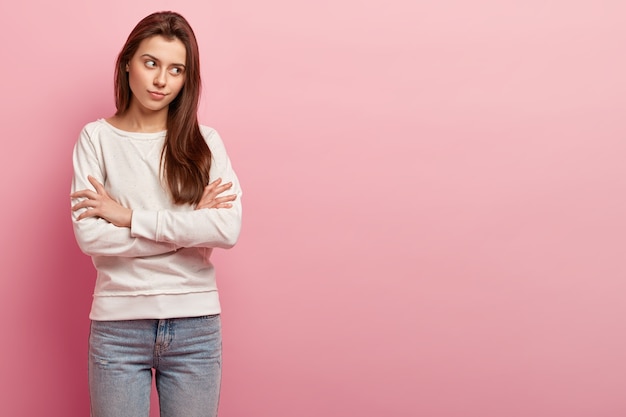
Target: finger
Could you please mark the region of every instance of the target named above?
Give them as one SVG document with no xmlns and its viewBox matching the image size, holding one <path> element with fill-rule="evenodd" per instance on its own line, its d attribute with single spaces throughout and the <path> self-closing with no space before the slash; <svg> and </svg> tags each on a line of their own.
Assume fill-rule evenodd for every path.
<svg viewBox="0 0 626 417">
<path fill-rule="evenodd" d="M 197 205 L 195 209 L 197 210 L 205 208 L 223 208 L 221 207 L 217 207 L 224 204 L 228 204 L 228 208 L 233 206 L 229 202 L 236 200 L 237 196 L 233 194 L 231 195 L 215 198 L 211 200 L 205 202 L 201 202 Z"/>
<path fill-rule="evenodd" d="M 78 216 L 77 221 L 90 217 L 98 217 L 98 213 L 96 210 L 92 209 L 85 211 Z"/>
<path fill-rule="evenodd" d="M 228 208 L 230 208 L 234 206 L 230 203 L 226 202 L 221 203 L 217 203 L 214 201 L 209 205 L 199 206 L 194 210 L 209 209 Z"/>
<path fill-rule="evenodd" d="M 105 190 L 103 185 L 99 182 L 93 176 L 89 175 L 88 174 L 88 179 L 89 181 L 94 187 L 97 193 L 103 195 L 107 195 L 106 190 Z"/>
<path fill-rule="evenodd" d="M 232 182 L 229 182 L 219 185 L 218 189 L 227 189 L 232 187 Z"/>
<path fill-rule="evenodd" d="M 224 184 L 218 187 L 217 188 L 218 194 L 222 193 L 222 192 L 226 191 L 231 188 L 232 188 L 232 182 L 230 182 L 225 184 Z"/>
<path fill-rule="evenodd" d="M 213 200 L 219 203 L 234 201 L 237 197 L 237 196 L 233 194 L 233 195 L 224 196 L 216 198 L 217 199 Z"/>
<path fill-rule="evenodd" d="M 73 206 L 72 207 L 72 211 L 76 211 L 83 208 L 88 208 L 89 206 L 89 205 L 85 203 L 89 200 L 84 200 Z"/>
<path fill-rule="evenodd" d="M 72 210 L 76 211 L 82 208 L 88 208 L 88 209 L 92 208 L 96 208 L 100 207 L 102 203 L 99 201 L 91 199 L 85 199 L 76 204 L 72 207 Z"/>
<path fill-rule="evenodd" d="M 221 178 L 217 179 L 206 186 L 205 186 L 201 200 L 203 200 L 212 193 L 214 193 L 216 188 L 218 187 L 221 182 Z M 214 194 L 217 195 L 217 193 Z"/>
<path fill-rule="evenodd" d="M 207 189 L 212 189 L 218 187 L 222 180 L 221 178 L 217 178 L 217 179 L 210 183 L 205 187 L 205 191 Z"/>
<path fill-rule="evenodd" d="M 237 197 L 235 194 L 213 198 L 212 203 L 216 204 L 219 203 L 234 201 Z"/>
<path fill-rule="evenodd" d="M 98 196 L 97 195 L 94 191 L 86 189 L 84 190 L 77 191 L 71 194 L 70 195 L 71 198 L 81 198 L 94 199 Z"/>
</svg>

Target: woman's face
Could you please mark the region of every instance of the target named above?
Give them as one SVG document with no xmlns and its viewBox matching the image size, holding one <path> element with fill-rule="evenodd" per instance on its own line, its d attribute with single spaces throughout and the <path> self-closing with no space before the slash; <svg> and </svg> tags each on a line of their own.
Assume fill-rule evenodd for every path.
<svg viewBox="0 0 626 417">
<path fill-rule="evenodd" d="M 143 40 L 136 52 L 127 65 L 126 69 L 129 75 L 129 84 L 132 92 L 131 107 L 138 106 L 140 110 L 152 112 L 167 111 L 168 106 L 176 97 L 184 85 L 185 77 L 186 50 L 184 45 L 178 38 L 170 39 L 157 35 Z"/>
</svg>

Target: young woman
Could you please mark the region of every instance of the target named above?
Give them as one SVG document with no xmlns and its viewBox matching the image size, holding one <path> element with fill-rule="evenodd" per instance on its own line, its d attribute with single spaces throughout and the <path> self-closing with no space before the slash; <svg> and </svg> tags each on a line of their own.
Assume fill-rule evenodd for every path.
<svg viewBox="0 0 626 417">
<path fill-rule="evenodd" d="M 217 414 L 221 375 L 221 339 L 220 308 L 214 270 L 210 257 L 213 247 L 230 248 L 237 242 L 241 223 L 241 189 L 222 142 L 215 130 L 198 124 L 197 115 L 200 87 L 199 53 L 194 33 L 186 20 L 176 12 L 159 12 L 142 19 L 130 34 L 118 57 L 115 72 L 116 113 L 112 117 L 87 124 L 80 134 L 73 154 L 72 213 L 75 235 L 81 250 L 92 257 L 97 276 L 90 317 L 89 372 L 92 417 L 148 417 L 153 369 L 162 417 L 209 417 Z"/>
</svg>

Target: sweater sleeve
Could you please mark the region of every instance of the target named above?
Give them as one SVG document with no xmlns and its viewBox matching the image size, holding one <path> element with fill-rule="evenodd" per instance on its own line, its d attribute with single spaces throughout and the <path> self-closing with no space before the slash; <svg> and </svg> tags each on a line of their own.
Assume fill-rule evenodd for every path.
<svg viewBox="0 0 626 417">
<path fill-rule="evenodd" d="M 212 154 L 212 163 L 210 173 L 211 181 L 221 177 L 223 183 L 232 182 L 232 188 L 224 194 L 234 194 L 238 197 L 232 202 L 232 208 L 204 209 L 189 211 L 182 211 L 162 210 L 158 211 L 134 210 L 131 225 L 131 236 L 174 245 L 180 247 L 208 247 L 231 248 L 237 241 L 240 233 L 242 216 L 242 207 L 241 203 L 242 191 L 237 177 L 233 169 L 223 143 L 217 132 L 211 128 L 204 134 Z"/>
<path fill-rule="evenodd" d="M 125 227 L 118 227 L 101 218 L 90 217 L 77 221 L 78 216 L 86 209 L 72 211 L 72 219 L 75 237 L 79 247 L 86 254 L 92 256 L 111 256 L 134 257 L 158 255 L 174 251 L 178 248 L 175 244 L 167 242 L 158 242 L 145 238 L 131 235 L 130 229 Z M 101 157 L 86 127 L 82 131 L 74 148 L 73 157 L 74 172 L 72 181 L 71 192 L 87 189 L 93 189 L 87 178 L 90 174 L 102 184 L 106 184 L 106 171 Z M 80 199 L 72 199 L 72 205 L 78 203 Z"/>
</svg>

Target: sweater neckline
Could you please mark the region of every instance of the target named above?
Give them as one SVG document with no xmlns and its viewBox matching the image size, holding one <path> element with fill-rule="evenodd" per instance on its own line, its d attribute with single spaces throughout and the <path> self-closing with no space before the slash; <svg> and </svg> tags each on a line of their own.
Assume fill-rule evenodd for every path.
<svg viewBox="0 0 626 417">
<path fill-rule="evenodd" d="M 157 132 L 136 132 L 124 130 L 116 127 L 103 118 L 102 118 L 97 120 L 106 126 L 111 130 L 122 136 L 131 138 L 146 139 L 160 138 L 165 136 L 167 131 L 165 130 Z"/>
</svg>

